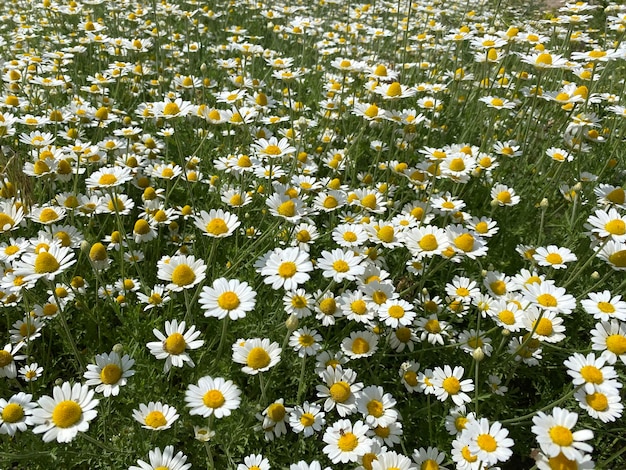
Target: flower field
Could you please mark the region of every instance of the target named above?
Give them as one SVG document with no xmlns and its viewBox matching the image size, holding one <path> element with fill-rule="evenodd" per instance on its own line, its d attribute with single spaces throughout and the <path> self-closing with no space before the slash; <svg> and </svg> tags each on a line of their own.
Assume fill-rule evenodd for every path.
<svg viewBox="0 0 626 470">
<path fill-rule="evenodd" d="M 626 437 L 622 398 L 626 367 L 626 9 L 620 2 L 560 3 L 473 0 L 228 2 L 193 0 L 7 0 L 0 5 L 0 305 L 5 320 L 0 353 L 0 468 L 5 469 L 316 470 L 339 469 L 377 470 L 626 469 Z"/>
</svg>

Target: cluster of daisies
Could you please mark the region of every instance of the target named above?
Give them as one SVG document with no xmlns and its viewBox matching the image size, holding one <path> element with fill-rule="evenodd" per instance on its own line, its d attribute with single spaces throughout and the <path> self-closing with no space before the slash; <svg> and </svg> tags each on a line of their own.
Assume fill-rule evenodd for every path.
<svg viewBox="0 0 626 470">
<path fill-rule="evenodd" d="M 484 9 L 484 2 L 410 3 L 382 1 L 374 4 L 247 2 L 239 13 L 227 2 L 212 9 L 195 0 L 164 2 L 81 0 L 68 2 L 45 0 L 38 9 L 25 0 L 0 6 L 1 89 L 0 94 L 0 300 L 8 325 L 0 356 L 0 434 L 34 433 L 47 442 L 69 443 L 90 429 L 103 401 L 137 432 L 182 432 L 205 444 L 201 455 L 193 448 L 157 447 L 130 469 L 184 470 L 213 458 L 212 443 L 237 438 L 230 417 L 256 407 L 256 424 L 245 441 L 265 444 L 267 451 L 238 456 L 237 470 L 266 470 L 289 463 L 291 470 L 329 470 L 331 465 L 369 470 L 494 470 L 517 454 L 530 454 L 521 442 L 533 441 L 538 469 L 593 469 L 592 431 L 577 421 L 607 425 L 623 418 L 622 376 L 626 358 L 626 305 L 622 275 L 626 269 L 626 195 L 620 149 L 626 113 L 622 100 L 626 7 L 612 3 L 603 10 L 587 2 L 567 3 L 548 19 L 519 23 Z M 566 387 L 551 397 L 562 407 L 541 402 L 521 419 L 506 407 L 517 398 L 518 377 L 528 378 L 547 366 Z M 275 442 L 293 443 L 298 438 L 312 455 L 266 458 Z M 173 388 L 160 397 L 127 386 L 159 375 Z M 510 222 L 522 214 L 537 214 L 531 231 Z M 425 426 L 405 421 L 417 409 L 429 410 Z M 119 324 L 125 336 L 111 340 L 100 331 Z M 50 359 L 51 350 L 71 359 L 66 370 Z M 294 367 L 302 372 L 294 386 L 282 380 Z M 593 27 L 602 19 L 603 35 Z"/>
</svg>

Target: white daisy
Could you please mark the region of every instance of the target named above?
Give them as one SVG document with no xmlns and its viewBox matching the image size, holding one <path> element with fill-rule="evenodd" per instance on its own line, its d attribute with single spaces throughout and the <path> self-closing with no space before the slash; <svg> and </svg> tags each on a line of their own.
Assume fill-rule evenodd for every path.
<svg viewBox="0 0 626 470">
<path fill-rule="evenodd" d="M 214 378 L 209 376 L 205 376 L 200 378 L 197 384 L 190 384 L 185 393 L 185 401 L 190 410 L 190 415 L 199 415 L 206 418 L 212 415 L 219 419 L 230 415 L 232 410 L 236 410 L 239 406 L 241 401 L 240 396 L 242 391 L 230 380 L 226 380 L 220 377 Z"/>
<path fill-rule="evenodd" d="M 17 431 L 24 432 L 28 426 L 33 425 L 32 416 L 32 410 L 36 408 L 36 404 L 32 402 L 32 395 L 20 392 L 12 396 L 8 401 L 0 397 L 0 434 L 7 434 L 13 437 Z"/>
<path fill-rule="evenodd" d="M 95 359 L 96 363 L 87 365 L 87 370 L 84 374 L 85 381 L 85 385 L 91 386 L 96 385 L 95 392 L 98 393 L 102 392 L 105 397 L 116 396 L 119 394 L 120 387 L 126 385 L 128 376 L 129 378 L 136 372 L 131 368 L 136 362 L 127 355 L 120 357 L 114 350 L 109 354 L 105 353 L 96 355 Z"/>
<path fill-rule="evenodd" d="M 323 451 L 334 464 L 341 463 L 356 462 L 358 458 L 368 452 L 371 446 L 371 441 L 366 435 L 369 428 L 364 422 L 358 421 L 353 424 L 348 419 L 341 419 L 333 424 L 331 427 L 327 428 L 323 436 L 323 441 L 327 444 L 324 448 Z"/>
<path fill-rule="evenodd" d="M 160 341 L 146 343 L 151 353 L 158 359 L 165 359 L 164 372 L 167 372 L 172 366 L 177 367 L 182 367 L 186 362 L 189 366 L 194 367 L 194 363 L 187 351 L 201 347 L 204 343 L 204 340 L 197 340 L 201 333 L 195 330 L 195 326 L 191 326 L 185 333 L 186 324 L 183 320 L 179 325 L 177 320 L 165 321 L 165 334 L 161 333 L 157 328 L 153 329 L 153 333 Z"/>
<path fill-rule="evenodd" d="M 242 371 L 247 374 L 254 375 L 268 370 L 280 361 L 281 349 L 277 343 L 273 342 L 266 338 L 254 338 L 252 339 L 239 340 L 233 344 L 232 349 L 233 353 L 232 358 L 235 363 L 243 364 Z"/>
<path fill-rule="evenodd" d="M 242 282 L 236 279 L 227 280 L 226 278 L 219 278 L 213 281 L 212 287 L 204 286 L 199 297 L 199 303 L 204 312 L 204 316 L 209 317 L 214 317 L 221 319 L 228 317 L 233 320 L 244 318 L 246 314 L 254 309 L 256 300 L 256 292 L 249 286 L 247 282 Z"/>
<path fill-rule="evenodd" d="M 174 455 L 174 447 L 170 445 L 165 447 L 163 451 L 157 447 L 149 452 L 149 456 L 150 464 L 142 460 L 137 460 L 138 466 L 130 466 L 128 470 L 157 470 L 161 469 L 174 470 L 188 470 L 193 465 L 190 463 L 186 464 L 187 457 L 180 451 Z"/>
<path fill-rule="evenodd" d="M 149 402 L 148 405 L 141 403 L 138 409 L 132 410 L 133 418 L 141 424 L 143 428 L 157 431 L 169 429 L 179 416 L 175 408 L 166 404 L 162 404 L 161 402 Z"/>
</svg>

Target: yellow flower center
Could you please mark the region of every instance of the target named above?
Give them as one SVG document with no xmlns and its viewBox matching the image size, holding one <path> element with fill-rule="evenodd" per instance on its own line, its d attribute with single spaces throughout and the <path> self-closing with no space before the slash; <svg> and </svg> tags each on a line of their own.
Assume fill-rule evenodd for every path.
<svg viewBox="0 0 626 470">
<path fill-rule="evenodd" d="M 461 431 L 465 428 L 468 421 L 467 417 L 462 416 L 458 416 L 455 420 L 455 426 L 456 430 L 460 432 Z"/>
<path fill-rule="evenodd" d="M 504 105 L 504 101 L 501 99 L 499 98 L 495 98 L 491 100 L 491 102 L 492 106 L 497 107 L 501 107 Z"/>
<path fill-rule="evenodd" d="M 610 314 L 615 312 L 615 308 L 614 305 L 608 302 L 598 302 L 597 307 L 601 312 Z"/>
<path fill-rule="evenodd" d="M 329 389 L 330 395 L 333 400 L 338 403 L 342 403 L 348 400 L 351 395 L 350 385 L 344 381 L 340 381 L 333 384 Z"/>
<path fill-rule="evenodd" d="M 240 304 L 239 298 L 236 293 L 231 291 L 227 291 L 219 295 L 217 302 L 220 308 L 227 310 L 232 310 L 237 308 Z"/>
<path fill-rule="evenodd" d="M 293 217 L 296 213 L 296 207 L 295 203 L 291 200 L 287 200 L 278 206 L 277 210 L 278 214 L 284 217 Z"/>
<path fill-rule="evenodd" d="M 107 251 L 105 247 L 102 243 L 98 242 L 91 247 L 90 251 L 89 256 L 92 261 L 102 261 L 107 259 Z"/>
<path fill-rule="evenodd" d="M 429 319 L 431 320 L 427 321 L 424 327 L 429 333 L 437 333 L 441 332 L 441 327 L 439 321 L 436 319 Z"/>
<path fill-rule="evenodd" d="M 370 348 L 368 341 L 360 337 L 356 337 L 358 338 L 355 338 L 352 344 L 352 352 L 356 354 L 365 354 L 369 352 Z"/>
<path fill-rule="evenodd" d="M 417 375 L 415 371 L 409 370 L 404 373 L 403 377 L 405 381 L 409 386 L 414 387 L 418 385 Z"/>
<path fill-rule="evenodd" d="M 440 466 L 439 465 L 436 461 L 432 459 L 428 459 L 421 463 L 420 468 L 420 470 L 439 470 Z"/>
<path fill-rule="evenodd" d="M 406 343 L 410 341 L 411 336 L 411 332 L 410 328 L 406 327 L 400 327 L 395 331 L 395 335 L 398 340 L 403 343 Z"/>
<path fill-rule="evenodd" d="M 256 370 L 265 368 L 270 364 L 271 360 L 270 356 L 264 348 L 260 347 L 252 348 L 248 354 L 246 361 L 249 367 Z"/>
<path fill-rule="evenodd" d="M 99 186 L 100 185 L 112 185 L 116 183 L 117 181 L 117 177 L 113 174 L 104 174 L 102 175 L 101 175 L 98 181 Z"/>
<path fill-rule="evenodd" d="M 329 195 L 324 199 L 323 203 L 323 207 L 327 209 L 332 209 L 338 206 L 338 200 L 333 196 Z"/>
<path fill-rule="evenodd" d="M 388 225 L 381 228 L 377 231 L 377 235 L 380 240 L 386 243 L 390 243 L 393 241 L 394 235 L 394 229 L 392 226 Z"/>
<path fill-rule="evenodd" d="M 463 159 L 461 158 L 456 158 L 452 159 L 449 166 L 452 171 L 454 171 L 458 172 L 463 171 L 466 167 Z"/>
<path fill-rule="evenodd" d="M 545 294 L 542 294 L 537 297 L 537 301 L 541 306 L 550 308 L 551 307 L 556 307 L 558 304 L 557 299 L 552 295 L 548 293 L 543 293 Z"/>
<path fill-rule="evenodd" d="M 111 385 L 115 384 L 119 381 L 121 377 L 123 372 L 121 368 L 116 364 L 111 363 L 106 365 L 100 372 L 100 379 L 103 384 Z"/>
<path fill-rule="evenodd" d="M 374 194 L 369 194 L 365 196 L 360 200 L 360 201 L 363 206 L 370 209 L 375 209 L 376 205 L 376 198 Z"/>
<path fill-rule="evenodd" d="M 536 64 L 541 65 L 550 65 L 554 62 L 553 61 L 551 54 L 547 53 L 542 53 L 537 56 L 537 57 L 535 61 Z"/>
<path fill-rule="evenodd" d="M 282 152 L 279 146 L 275 145 L 269 145 L 264 149 L 264 153 L 268 155 L 280 155 Z"/>
<path fill-rule="evenodd" d="M 303 334 L 298 337 L 298 341 L 300 345 L 304 347 L 308 347 L 314 344 L 315 341 L 313 336 L 308 334 Z"/>
<path fill-rule="evenodd" d="M 561 453 L 555 457 L 548 458 L 549 468 L 552 470 L 576 470 L 580 468 L 577 460 L 570 460 Z"/>
<path fill-rule="evenodd" d="M 534 328 L 536 325 L 535 331 L 538 335 L 545 336 L 550 336 L 553 332 L 553 326 L 552 321 L 546 318 L 542 318 L 537 322 L 536 320 L 533 324 Z"/>
<path fill-rule="evenodd" d="M 375 400 L 375 399 L 368 402 L 367 405 L 368 414 L 376 418 L 383 416 L 384 410 L 383 403 L 378 400 Z"/>
<path fill-rule="evenodd" d="M 468 252 L 472 251 L 474 244 L 474 237 L 469 233 L 465 233 L 456 237 L 454 240 L 455 246 L 464 252 Z"/>
<path fill-rule="evenodd" d="M 278 403 L 274 403 L 269 406 L 268 411 L 268 417 L 274 421 L 279 422 L 283 420 L 285 416 L 286 412 L 285 408 L 282 404 Z"/>
<path fill-rule="evenodd" d="M 34 269 L 35 273 L 40 274 L 52 273 L 59 269 L 60 265 L 56 258 L 51 254 L 46 251 L 42 251 L 36 257 L 34 265 Z"/>
<path fill-rule="evenodd" d="M 32 334 L 36 332 L 36 328 L 34 325 L 27 323 L 23 323 L 20 327 L 19 329 L 20 335 L 24 338 L 28 337 Z"/>
<path fill-rule="evenodd" d="M 79 404 L 72 400 L 65 400 L 58 403 L 55 407 L 52 414 L 52 422 L 59 428 L 69 428 L 78 422 L 82 416 L 82 409 Z"/>
<path fill-rule="evenodd" d="M 610 255 L 608 259 L 610 263 L 614 264 L 616 267 L 621 268 L 626 268 L 626 250 L 620 250 Z"/>
<path fill-rule="evenodd" d="M 347 432 L 340 436 L 338 443 L 339 449 L 344 452 L 350 452 L 354 450 L 358 445 L 358 440 L 357 436 L 350 432 Z"/>
<path fill-rule="evenodd" d="M 503 310 L 499 312 L 498 317 L 503 323 L 507 325 L 511 325 L 515 323 L 515 315 L 509 310 Z"/>
<path fill-rule="evenodd" d="M 142 219 L 138 219 L 135 223 L 134 225 L 133 232 L 139 235 L 145 235 L 149 233 L 151 228 L 149 224 L 146 220 Z"/>
<path fill-rule="evenodd" d="M 614 334 L 607 336 L 606 341 L 607 349 L 611 352 L 619 356 L 626 353 L 626 337 L 620 334 Z M 0 366 L 2 363 L 0 360 Z"/>
<path fill-rule="evenodd" d="M 213 389 L 215 390 L 210 390 L 206 392 L 203 396 L 203 403 L 206 407 L 215 409 L 221 407 L 225 402 L 225 398 L 221 391 Z"/>
<path fill-rule="evenodd" d="M 315 417 L 310 413 L 305 413 L 301 415 L 300 419 L 299 419 L 301 424 L 305 427 L 309 427 L 313 425 L 315 421 Z"/>
<path fill-rule="evenodd" d="M 614 204 L 623 204 L 626 200 L 626 191 L 622 188 L 616 188 L 607 194 L 606 197 L 607 200 Z"/>
<path fill-rule="evenodd" d="M 397 319 L 403 318 L 405 313 L 405 309 L 402 306 L 398 305 L 393 305 L 388 309 L 388 313 L 390 317 Z"/>
<path fill-rule="evenodd" d="M 387 296 L 384 291 L 375 291 L 372 295 L 372 299 L 376 304 L 381 305 L 386 301 L 388 297 Z"/>
<path fill-rule="evenodd" d="M 152 428 L 158 428 L 163 426 L 167 424 L 167 421 L 163 413 L 156 410 L 149 413 L 145 418 L 145 424 Z"/>
<path fill-rule="evenodd" d="M 386 427 L 378 426 L 374 429 L 375 434 L 378 436 L 383 438 L 383 439 L 388 437 L 391 433 L 390 427 Z"/>
<path fill-rule="evenodd" d="M 461 385 L 459 381 L 456 377 L 452 376 L 453 377 L 448 377 L 443 381 L 442 386 L 446 392 L 447 392 L 451 395 L 454 395 L 458 393 L 461 389 Z"/>
<path fill-rule="evenodd" d="M 510 192 L 505 190 L 498 193 L 496 199 L 500 202 L 504 204 L 508 204 L 511 203 L 511 196 Z"/>
<path fill-rule="evenodd" d="M 371 118 L 374 118 L 378 116 L 379 110 L 378 106 L 375 105 L 375 104 L 371 104 L 365 111 L 364 113 L 367 117 Z"/>
<path fill-rule="evenodd" d="M 592 408 L 597 411 L 605 411 L 609 406 L 607 397 L 604 393 L 600 392 L 594 392 L 594 393 L 586 395 L 586 401 L 588 405 Z"/>
<path fill-rule="evenodd" d="M 557 253 L 549 253 L 545 258 L 547 262 L 551 264 L 556 265 L 563 263 L 563 259 L 561 255 Z"/>
<path fill-rule="evenodd" d="M 23 408 L 19 404 L 13 403 L 8 403 L 4 408 L 2 412 L 2 418 L 4 422 L 10 423 L 14 423 L 19 421 L 23 418 L 24 414 Z"/>
<path fill-rule="evenodd" d="M 180 109 L 178 105 L 174 102 L 170 102 L 165 105 L 163 110 L 163 114 L 166 115 L 175 115 L 179 114 L 181 110 Z"/>
<path fill-rule="evenodd" d="M 477 445 L 483 450 L 490 453 L 495 451 L 497 448 L 497 443 L 495 439 L 489 434 L 480 434 L 477 438 Z"/>
<path fill-rule="evenodd" d="M 176 266 L 172 273 L 172 282 L 180 287 L 192 284 L 196 278 L 196 274 L 191 267 L 185 264 L 180 265 Z"/>
<path fill-rule="evenodd" d="M 216 235 L 220 235 L 228 232 L 228 227 L 224 220 L 220 218 L 215 218 L 210 221 L 206 226 L 206 230 L 209 234 Z"/>
<path fill-rule="evenodd" d="M 500 296 L 505 294 L 507 290 L 505 282 L 501 280 L 497 280 L 497 281 L 490 283 L 490 287 L 494 294 Z"/>
<path fill-rule="evenodd" d="M 586 365 L 581 368 L 580 373 L 582 377 L 585 381 L 589 383 L 600 384 L 603 382 L 603 374 L 601 370 L 594 366 L 590 365 Z"/>
<path fill-rule="evenodd" d="M 477 456 L 471 454 L 470 450 L 468 445 L 464 446 L 461 452 L 462 455 L 464 459 L 468 462 L 472 463 L 476 461 L 477 461 Z"/>
<path fill-rule="evenodd" d="M 295 263 L 291 261 L 287 261 L 282 263 L 281 264 L 278 268 L 278 274 L 283 278 L 289 278 L 293 277 L 296 273 L 297 271 L 297 267 Z"/>
<path fill-rule="evenodd" d="M 614 219 L 616 220 L 612 220 L 605 224 L 605 230 L 613 235 L 624 235 L 626 232 L 626 224 L 623 220 L 619 219 Z"/>
<path fill-rule="evenodd" d="M 367 307 L 365 301 L 364 301 L 360 299 L 352 302 L 351 301 L 350 307 L 353 312 L 358 315 L 362 315 L 366 313 L 367 311 Z"/>
<path fill-rule="evenodd" d="M 168 353 L 172 355 L 178 355 L 182 353 L 186 349 L 187 345 L 183 335 L 180 333 L 176 332 L 169 335 L 164 342 L 163 349 Z"/>
<path fill-rule="evenodd" d="M 569 429 L 561 425 L 557 425 L 552 427 L 549 431 L 549 435 L 553 442 L 557 445 L 564 447 L 568 447 L 573 443 L 574 439 L 572 433 Z"/>
<path fill-rule="evenodd" d="M 422 237 L 418 243 L 421 249 L 425 251 L 432 251 L 438 248 L 438 244 L 437 239 L 434 235 L 430 234 L 427 234 Z"/>
<path fill-rule="evenodd" d="M 39 216 L 39 220 L 43 223 L 46 223 L 51 222 L 56 220 L 60 217 L 59 216 L 55 210 L 51 208 L 46 208 L 41 211 L 41 212 Z"/>
<path fill-rule="evenodd" d="M 320 310 L 326 315 L 333 315 L 335 312 L 337 308 L 336 301 L 332 298 L 327 298 L 323 300 L 322 300 L 319 305 Z"/>
</svg>

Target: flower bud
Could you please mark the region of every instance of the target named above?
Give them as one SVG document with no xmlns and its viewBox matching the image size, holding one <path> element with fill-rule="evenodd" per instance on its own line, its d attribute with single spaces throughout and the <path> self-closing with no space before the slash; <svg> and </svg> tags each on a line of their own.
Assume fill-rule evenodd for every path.
<svg viewBox="0 0 626 470">
<path fill-rule="evenodd" d="M 287 320 L 286 320 L 285 324 L 289 332 L 291 332 L 298 328 L 298 324 L 299 322 L 297 317 L 295 314 L 291 314 Z"/>
<path fill-rule="evenodd" d="M 484 359 L 485 355 L 481 347 L 477 347 L 472 353 L 472 355 L 473 359 L 477 362 L 481 362 Z"/>
</svg>

